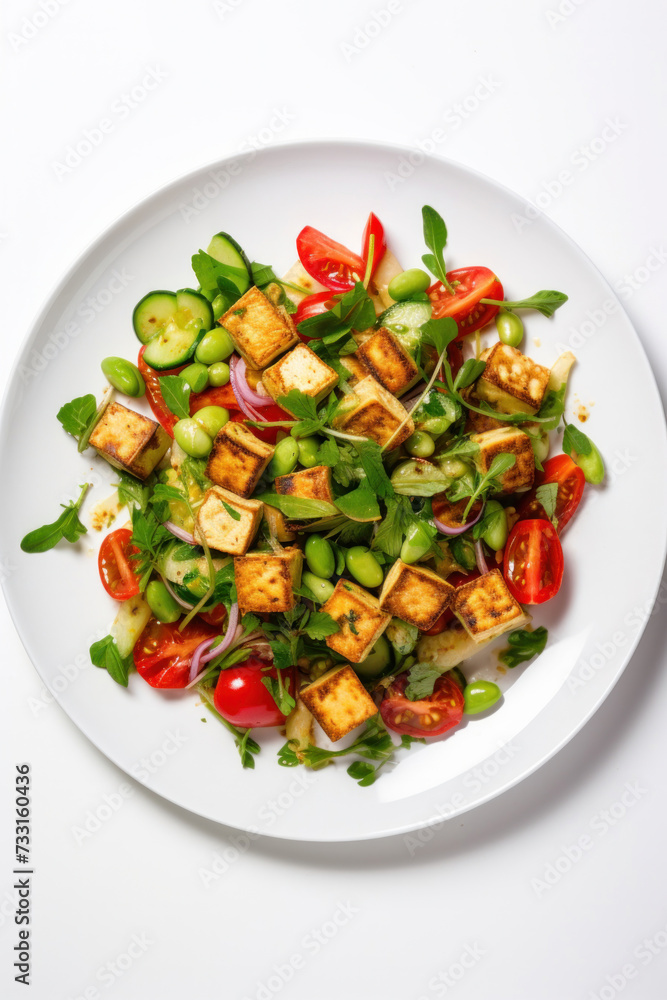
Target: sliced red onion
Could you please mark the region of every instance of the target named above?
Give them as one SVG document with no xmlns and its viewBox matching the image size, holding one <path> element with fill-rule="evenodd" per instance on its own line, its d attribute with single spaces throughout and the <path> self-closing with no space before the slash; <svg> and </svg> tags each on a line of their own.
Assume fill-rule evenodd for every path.
<svg viewBox="0 0 667 1000">
<path fill-rule="evenodd" d="M 252 390 L 247 382 L 245 361 L 235 353 L 230 359 L 230 378 L 233 390 L 240 407 L 249 419 L 262 421 L 262 415 L 257 413 L 257 409 L 266 406 L 268 402 L 272 402 L 271 398 L 262 396 Z"/>
<path fill-rule="evenodd" d="M 164 527 L 181 540 L 195 546 L 199 544 L 193 535 L 169 520 L 164 522 Z"/>
<path fill-rule="evenodd" d="M 261 422 L 263 418 L 262 414 L 252 406 L 248 402 L 244 397 L 242 388 L 238 376 L 238 374 L 232 362 L 230 362 L 230 379 L 234 395 L 240 408 L 246 417 L 250 420 Z"/>
<path fill-rule="evenodd" d="M 162 580 L 167 590 L 174 600 L 182 607 L 188 610 L 192 610 L 196 605 L 189 603 L 182 599 L 180 597 L 175 591 L 168 580 L 162 575 Z"/>
<path fill-rule="evenodd" d="M 209 650 L 211 646 L 215 641 L 217 637 L 212 637 L 203 641 L 194 651 L 190 669 L 188 684 L 192 683 L 196 678 L 200 671 L 200 667 L 202 666 L 202 659 L 205 652 Z"/>
<path fill-rule="evenodd" d="M 236 636 L 239 614 L 238 604 L 234 603 L 231 607 L 226 630 L 223 636 L 215 636 L 202 642 L 194 651 L 189 677 L 189 685 L 194 682 L 203 666 L 223 653 L 229 647 Z M 217 645 L 213 646 L 217 639 L 223 640 Z"/>
<path fill-rule="evenodd" d="M 482 575 L 489 572 L 488 566 L 485 558 L 481 539 L 479 539 L 475 542 L 474 546 L 478 570 Z"/>
<path fill-rule="evenodd" d="M 434 522 L 439 531 L 444 534 L 450 536 L 455 536 L 461 534 L 478 522 L 482 515 L 483 505 L 478 514 L 464 525 L 456 527 L 449 526 L 439 519 L 434 517 Z"/>
</svg>

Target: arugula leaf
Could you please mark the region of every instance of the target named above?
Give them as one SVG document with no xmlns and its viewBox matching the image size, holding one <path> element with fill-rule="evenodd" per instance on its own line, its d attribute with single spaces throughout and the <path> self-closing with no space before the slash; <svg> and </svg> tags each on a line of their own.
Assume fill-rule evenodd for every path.
<svg viewBox="0 0 667 1000">
<path fill-rule="evenodd" d="M 63 512 L 54 523 L 45 525 L 26 534 L 20 544 L 22 551 L 29 553 L 40 553 L 50 550 L 63 538 L 74 544 L 87 530 L 78 517 L 78 513 L 90 484 L 80 486 L 81 492 L 77 501 L 66 505 L 62 504 Z"/>
<path fill-rule="evenodd" d="M 302 519 L 319 518 L 338 513 L 336 507 L 327 501 L 323 501 L 309 498 L 304 498 L 288 495 L 282 495 L 266 493 L 256 497 L 261 501 L 280 510 L 287 518 L 297 520 Z"/>
<path fill-rule="evenodd" d="M 279 680 L 272 677 L 266 676 L 261 678 L 261 682 L 267 689 L 271 695 L 281 713 L 286 716 L 290 714 L 296 704 L 295 700 L 285 687 L 280 685 Z"/>
<path fill-rule="evenodd" d="M 554 482 L 545 483 L 538 487 L 535 494 L 537 500 L 543 507 L 547 517 L 556 528 L 557 526 L 555 515 L 558 492 L 558 484 Z"/>
<path fill-rule="evenodd" d="M 358 487 L 349 493 L 336 498 L 336 506 L 345 516 L 357 521 L 366 521 L 379 520 L 381 516 L 380 508 L 377 502 L 376 495 L 365 481 Z"/>
<path fill-rule="evenodd" d="M 122 686 L 127 687 L 130 670 L 133 666 L 133 658 L 131 653 L 125 658 L 121 657 L 120 653 L 112 636 L 108 635 L 90 646 L 90 654 L 91 662 L 98 668 L 106 669 L 112 679 Z"/>
<path fill-rule="evenodd" d="M 70 434 L 78 440 L 88 427 L 95 416 L 97 407 L 95 396 L 91 394 L 87 394 L 81 397 L 77 397 L 61 407 L 57 414 L 57 419 L 62 425 L 66 432 Z"/>
<path fill-rule="evenodd" d="M 144 483 L 125 471 L 119 470 L 119 482 L 117 485 L 118 501 L 121 506 L 127 506 L 131 509 L 136 506 L 143 511 L 146 509 L 151 493 L 151 486 L 149 482 Z"/>
<path fill-rule="evenodd" d="M 422 343 L 435 347 L 436 351 L 439 356 L 444 353 L 449 345 L 458 335 L 458 327 L 455 320 L 450 317 L 435 319 L 429 319 L 422 327 Z"/>
<path fill-rule="evenodd" d="M 501 652 L 497 658 L 509 668 L 513 668 L 521 663 L 529 660 L 543 651 L 548 639 L 548 631 L 543 625 L 531 632 L 523 629 L 512 632 L 508 636 L 509 647 Z"/>
<path fill-rule="evenodd" d="M 476 499 L 494 491 L 499 492 L 502 488 L 499 478 L 516 464 L 516 455 L 507 453 L 502 453 L 495 456 L 488 470 L 483 476 L 479 477 L 474 488 L 470 494 L 468 503 L 464 511 L 462 519 L 464 523 Z M 462 482 L 458 479 L 457 483 Z M 464 492 L 463 496 L 468 495 Z"/>
<path fill-rule="evenodd" d="M 237 285 L 234 280 L 241 278 L 247 280 L 247 273 L 245 269 L 237 268 L 221 263 L 204 251 L 200 251 L 192 257 L 192 266 L 199 283 L 203 290 L 211 292 L 218 290 L 229 296 L 232 304 L 240 298 L 241 294 Z"/>
<path fill-rule="evenodd" d="M 466 388 L 476 381 L 483 372 L 486 366 L 486 362 L 471 358 L 466 360 L 458 372 L 454 381 L 454 390 L 458 390 Z"/>
<path fill-rule="evenodd" d="M 591 440 L 575 425 L 569 423 L 565 424 L 562 446 L 565 453 L 571 455 L 574 453 L 580 455 L 587 455 L 591 453 L 593 446 Z"/>
<path fill-rule="evenodd" d="M 315 641 L 321 640 L 340 631 L 340 627 L 336 621 L 326 612 L 321 611 L 317 612 L 312 612 L 302 630 L 309 638 Z"/>
<path fill-rule="evenodd" d="M 548 290 L 541 290 L 528 298 L 517 301 L 504 301 L 485 298 L 480 299 L 480 303 L 501 306 L 506 309 L 535 309 L 547 317 L 551 317 L 559 307 L 569 300 L 567 295 L 558 291 Z"/>
<path fill-rule="evenodd" d="M 299 333 L 315 338 L 326 338 L 326 343 L 332 343 L 354 330 L 364 330 L 374 325 L 376 317 L 374 305 L 363 283 L 359 280 L 351 290 L 341 295 L 332 295 L 332 298 L 337 299 L 336 304 L 329 310 L 321 314 L 307 318 L 297 325 Z"/>
<path fill-rule="evenodd" d="M 188 455 L 181 463 L 179 471 L 180 477 L 187 486 L 188 478 L 193 481 L 203 494 L 212 484 L 211 480 L 206 476 L 205 471 L 207 463 L 207 459 L 198 459 Z"/>
<path fill-rule="evenodd" d="M 415 664 L 409 669 L 408 676 L 408 683 L 405 689 L 405 696 L 412 701 L 416 701 L 430 697 L 433 693 L 436 681 L 442 676 L 442 670 L 433 663 L 425 662 L 420 662 Z"/>
<path fill-rule="evenodd" d="M 439 452 L 438 458 L 457 456 L 464 456 L 471 457 L 478 454 L 480 447 L 477 443 L 472 441 L 468 436 L 464 435 L 453 440 L 444 451 Z"/>
<path fill-rule="evenodd" d="M 331 438 L 326 438 L 319 447 L 316 456 L 316 464 L 330 467 L 334 467 L 340 462 L 340 450 L 336 441 Z"/>
<path fill-rule="evenodd" d="M 222 503 L 224 508 L 227 513 L 233 520 L 237 521 L 241 521 L 241 514 L 227 503 L 223 499 Z"/>
<path fill-rule="evenodd" d="M 237 748 L 244 768 L 255 768 L 254 756 L 260 752 L 260 746 L 251 736 L 251 729 L 242 729 L 235 726 L 222 717 L 217 711 L 214 704 L 214 689 L 203 684 L 198 684 L 197 689 L 201 695 L 207 708 L 234 736 L 234 741 Z"/>
<path fill-rule="evenodd" d="M 168 375 L 159 378 L 160 389 L 165 403 L 171 412 L 176 416 L 180 418 L 189 418 L 190 414 L 189 401 L 191 391 L 191 387 L 184 379 L 177 375 Z"/>
<path fill-rule="evenodd" d="M 424 243 L 433 253 L 422 255 L 422 261 L 441 282 L 447 290 L 453 293 L 453 289 L 446 276 L 446 268 L 443 253 L 447 240 L 447 229 L 444 221 L 437 211 L 430 206 L 426 205 L 422 209 Z"/>
<path fill-rule="evenodd" d="M 257 616 L 251 613 L 247 613 L 241 618 L 241 623 L 245 634 L 249 634 L 259 628 L 263 623 Z"/>
</svg>

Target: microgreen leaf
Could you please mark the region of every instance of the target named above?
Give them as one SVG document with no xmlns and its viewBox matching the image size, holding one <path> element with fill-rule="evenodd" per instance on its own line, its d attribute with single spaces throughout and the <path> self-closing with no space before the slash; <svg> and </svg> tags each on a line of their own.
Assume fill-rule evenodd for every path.
<svg viewBox="0 0 667 1000">
<path fill-rule="evenodd" d="M 71 543 L 76 542 L 83 534 L 87 533 L 87 529 L 80 521 L 78 513 L 90 484 L 85 484 L 80 487 L 81 492 L 77 501 L 66 505 L 62 504 L 63 512 L 55 522 L 43 526 L 28 533 L 21 541 L 21 550 L 28 553 L 40 553 L 50 550 L 63 538 Z"/>
<path fill-rule="evenodd" d="M 568 296 L 561 292 L 550 290 L 542 290 L 525 299 L 516 301 L 498 300 L 483 298 L 479 301 L 484 304 L 497 305 L 507 309 L 534 309 L 548 317 L 552 317 L 556 310 L 568 300 Z"/>
<path fill-rule="evenodd" d="M 548 639 L 548 631 L 543 625 L 532 631 L 522 629 L 510 633 L 507 640 L 510 647 L 499 653 L 499 660 L 509 668 L 513 668 L 521 663 L 529 660 L 543 651 Z"/>
</svg>

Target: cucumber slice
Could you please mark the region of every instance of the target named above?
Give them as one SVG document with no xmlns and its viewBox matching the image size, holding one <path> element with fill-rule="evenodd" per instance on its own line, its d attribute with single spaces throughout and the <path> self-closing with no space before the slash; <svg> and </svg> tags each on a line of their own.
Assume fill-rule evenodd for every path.
<svg viewBox="0 0 667 1000">
<path fill-rule="evenodd" d="M 176 295 L 177 312 L 176 317 L 177 324 L 183 328 L 193 320 L 200 320 L 204 331 L 211 330 L 214 321 L 212 308 L 208 300 L 201 294 L 189 288 L 177 290 Z"/>
<path fill-rule="evenodd" d="M 145 362 L 157 371 L 164 370 L 187 364 L 194 355 L 197 345 L 205 332 L 201 327 L 199 319 L 191 321 L 186 328 L 180 328 L 173 319 L 168 322 L 166 326 L 150 340 L 145 349 L 143 357 Z"/>
<path fill-rule="evenodd" d="M 430 302 L 420 301 L 407 301 L 397 303 L 391 306 L 379 316 L 376 323 L 378 327 L 385 327 L 395 334 L 400 343 L 410 354 L 414 356 L 421 342 L 421 328 L 432 316 L 432 306 Z"/>
<path fill-rule="evenodd" d="M 161 290 L 151 292 L 142 298 L 134 309 L 132 320 L 135 333 L 140 342 L 145 344 L 163 329 L 176 312 L 177 306 L 177 297 L 173 292 Z"/>
<path fill-rule="evenodd" d="M 250 262 L 240 245 L 226 233 L 222 232 L 214 236 L 207 249 L 208 254 L 216 260 L 234 269 L 239 273 L 229 274 L 230 279 L 237 287 L 241 295 L 252 285 L 252 270 Z"/>
</svg>

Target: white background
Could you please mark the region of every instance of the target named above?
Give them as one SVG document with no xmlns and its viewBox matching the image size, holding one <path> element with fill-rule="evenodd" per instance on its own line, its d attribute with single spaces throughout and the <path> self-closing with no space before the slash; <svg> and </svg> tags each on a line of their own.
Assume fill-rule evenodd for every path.
<svg viewBox="0 0 667 1000">
<path fill-rule="evenodd" d="M 665 735 L 664 615 L 660 604 L 626 673 L 595 717 L 563 751 L 530 779 L 486 806 L 442 825 L 426 843 L 396 838 L 337 847 L 244 838 L 167 804 L 126 777 L 93 748 L 55 705 L 28 661 L 4 607 L 0 609 L 4 679 L 0 709 L 2 760 L 0 796 L 0 993 L 20 997 L 27 991 L 13 982 L 12 794 L 14 762 L 31 761 L 34 785 L 33 997 L 38 998 L 285 998 L 303 1000 L 385 996 L 391 1000 L 438 997 L 561 1000 L 623 997 L 661 1000 L 667 993 L 667 906 L 664 889 Z M 119 214 L 164 183 L 208 161 L 248 148 L 253 136 L 266 143 L 339 135 L 433 145 L 434 151 L 487 173 L 539 205 L 575 239 L 616 286 L 664 387 L 667 368 L 663 313 L 667 233 L 664 173 L 664 8 L 658 1 L 572 0 L 449 3 L 436 0 L 322 4 L 302 0 L 165 3 L 149 0 L 11 2 L 2 27 L 4 102 L 0 254 L 6 281 L 2 325 L 2 378 L 40 306 L 74 257 Z M 78 164 L 62 168 L 68 148 L 103 120 L 112 122 L 98 146 Z M 610 538 L 607 571 L 627 587 Z M 618 530 L 631 531 L 642 498 Z"/>
</svg>

